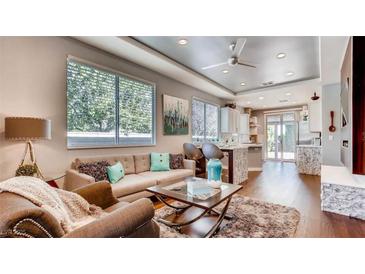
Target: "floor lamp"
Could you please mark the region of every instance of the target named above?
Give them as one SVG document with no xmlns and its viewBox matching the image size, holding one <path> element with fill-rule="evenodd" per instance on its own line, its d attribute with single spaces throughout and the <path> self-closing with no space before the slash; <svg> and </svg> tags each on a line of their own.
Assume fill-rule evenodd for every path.
<svg viewBox="0 0 365 274">
<path fill-rule="evenodd" d="M 38 177 L 44 179 L 44 178 L 37 164 L 35 156 L 33 147 L 32 140 L 46 139 L 51 140 L 51 121 L 46 119 L 29 117 L 5 117 L 5 138 L 9 140 L 21 140 L 26 142 L 25 152 L 20 163 L 20 167 L 24 165 L 25 159 L 28 153 L 29 152 L 32 163 L 36 173 Z"/>
</svg>

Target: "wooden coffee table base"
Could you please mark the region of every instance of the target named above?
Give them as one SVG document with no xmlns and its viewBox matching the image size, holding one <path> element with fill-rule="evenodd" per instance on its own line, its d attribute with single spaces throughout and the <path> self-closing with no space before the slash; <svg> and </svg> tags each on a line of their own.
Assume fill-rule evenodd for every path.
<svg viewBox="0 0 365 274">
<path fill-rule="evenodd" d="M 208 238 L 212 236 L 220 230 L 232 217 L 226 214 L 231 200 L 231 196 L 225 201 L 226 203 L 222 211 L 219 211 L 215 209 L 204 209 L 196 207 L 189 205 L 181 207 L 174 206 L 169 203 L 165 201 L 164 197 L 160 195 L 156 195 L 157 198 L 166 205 L 174 209 L 175 211 L 174 213 L 168 216 L 163 219 L 158 219 L 158 221 L 166 225 L 177 229 L 180 233 L 195 237 L 204 237 Z"/>
</svg>

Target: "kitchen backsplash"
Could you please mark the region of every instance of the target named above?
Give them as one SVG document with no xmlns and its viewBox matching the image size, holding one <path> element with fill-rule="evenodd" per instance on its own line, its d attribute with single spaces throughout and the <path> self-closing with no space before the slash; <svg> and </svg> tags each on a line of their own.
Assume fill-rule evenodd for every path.
<svg viewBox="0 0 365 274">
<path fill-rule="evenodd" d="M 222 133 L 221 136 L 221 142 L 230 144 L 237 144 L 239 143 L 239 139 L 238 134 L 232 134 L 226 133 Z"/>
</svg>

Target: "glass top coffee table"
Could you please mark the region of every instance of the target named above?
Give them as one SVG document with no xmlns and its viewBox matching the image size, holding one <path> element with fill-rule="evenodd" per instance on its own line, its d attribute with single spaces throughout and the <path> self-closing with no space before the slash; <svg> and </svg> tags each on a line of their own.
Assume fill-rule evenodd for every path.
<svg viewBox="0 0 365 274">
<path fill-rule="evenodd" d="M 146 189 L 153 194 L 164 204 L 174 209 L 174 213 L 163 218 L 158 219 L 158 221 L 168 226 L 176 228 L 182 233 L 195 236 L 204 237 L 211 237 L 225 224 L 224 220 L 229 220 L 232 218 L 227 213 L 230 202 L 233 195 L 243 188 L 243 186 L 224 183 L 218 189 L 210 187 L 205 179 L 194 177 L 189 177 L 183 181 L 167 186 L 153 186 Z M 181 206 L 169 203 L 170 199 L 181 202 L 185 205 Z M 215 208 L 225 201 L 223 209 L 219 210 Z"/>
</svg>

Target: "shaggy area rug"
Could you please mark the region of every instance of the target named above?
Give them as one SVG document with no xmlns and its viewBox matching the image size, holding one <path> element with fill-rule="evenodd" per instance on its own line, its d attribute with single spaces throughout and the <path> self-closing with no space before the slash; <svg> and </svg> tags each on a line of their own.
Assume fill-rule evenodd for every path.
<svg viewBox="0 0 365 274">
<path fill-rule="evenodd" d="M 272 237 L 276 238 L 289 237 L 293 237 L 300 219 L 300 212 L 294 208 L 266 202 L 246 197 L 239 195 L 235 195 L 232 199 L 228 210 L 228 214 L 232 215 L 234 219 L 230 220 L 216 235 L 212 237 L 219 238 L 237 238 L 242 237 L 253 238 L 257 238 L 261 237 L 266 238 Z M 180 233 L 176 230 L 160 223 L 160 238 L 185 238 L 189 236 Z M 155 219 L 159 218 L 163 218 L 173 213 L 173 209 L 166 206 L 157 210 L 156 209 Z M 221 205 L 217 206 L 217 209 L 222 209 L 225 204 L 224 201 Z M 175 205 L 180 205 L 183 203 L 174 202 Z"/>
</svg>

